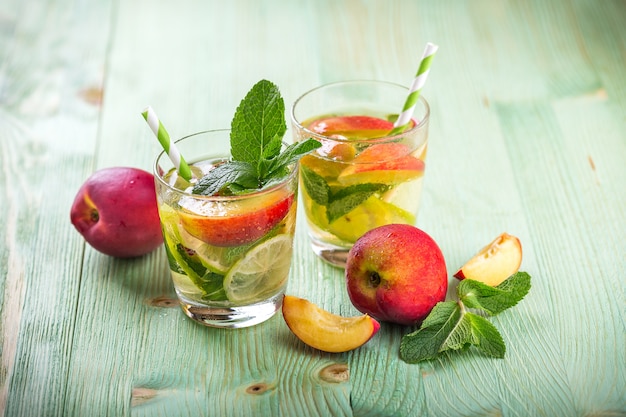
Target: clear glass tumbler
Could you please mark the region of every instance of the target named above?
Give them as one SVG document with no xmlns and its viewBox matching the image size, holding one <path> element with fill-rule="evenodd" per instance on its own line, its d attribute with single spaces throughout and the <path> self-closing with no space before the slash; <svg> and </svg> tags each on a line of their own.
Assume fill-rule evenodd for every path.
<svg viewBox="0 0 626 417">
<path fill-rule="evenodd" d="M 319 257 L 334 265 L 343 267 L 349 250 L 356 240 L 370 229 L 390 223 L 415 224 L 419 206 L 425 166 L 430 108 L 426 100 L 420 97 L 414 111 L 410 127 L 401 134 L 390 135 L 394 122 L 406 99 L 408 92 L 406 87 L 388 82 L 364 80 L 338 82 L 321 86 L 305 93 L 295 101 L 291 109 L 291 118 L 294 142 L 313 138 L 321 142 L 323 146 L 300 160 L 300 174 L 301 192 L 312 248 Z"/>
<path fill-rule="evenodd" d="M 157 200 L 168 260 L 175 289 L 184 313 L 195 321 L 208 326 L 228 328 L 248 327 L 270 319 L 280 307 L 289 276 L 296 219 L 298 181 L 297 163 L 290 167 L 290 173 L 283 181 L 268 188 L 232 196 L 208 196 L 192 194 L 192 184 L 179 177 L 167 155 L 163 151 L 156 159 L 154 167 Z M 176 142 L 181 154 L 185 156 L 196 178 L 200 178 L 213 167 L 229 159 L 230 146 L 228 129 L 202 132 L 185 137 Z"/>
</svg>

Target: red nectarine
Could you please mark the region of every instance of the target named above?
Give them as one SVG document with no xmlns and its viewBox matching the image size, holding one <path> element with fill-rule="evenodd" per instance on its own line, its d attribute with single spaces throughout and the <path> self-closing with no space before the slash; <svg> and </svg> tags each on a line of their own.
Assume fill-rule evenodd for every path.
<svg viewBox="0 0 626 417">
<path fill-rule="evenodd" d="M 345 273 L 349 297 L 358 310 L 380 320 L 406 325 L 413 325 L 423 320 L 437 303 L 445 299 L 448 282 L 447 272 L 444 257 L 439 247 L 429 235 L 414 226 L 403 224 L 390 224 L 370 230 L 358 239 L 348 254 Z"/>
<path fill-rule="evenodd" d="M 153 175 L 143 170 L 129 167 L 112 167 L 99 170 L 92 174 L 80 188 L 72 204 L 70 216 L 72 224 L 90 245 L 100 252 L 111 256 L 124 258 L 141 256 L 157 248 L 163 241 L 157 206 L 155 188 Z"/>
</svg>

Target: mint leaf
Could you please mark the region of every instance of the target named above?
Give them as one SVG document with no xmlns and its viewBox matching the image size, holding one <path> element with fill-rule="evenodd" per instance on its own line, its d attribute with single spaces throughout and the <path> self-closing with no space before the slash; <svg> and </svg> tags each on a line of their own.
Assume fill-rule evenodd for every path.
<svg viewBox="0 0 626 417">
<path fill-rule="evenodd" d="M 226 294 L 223 288 L 223 282 L 224 276 L 208 270 L 197 255 L 195 251 L 189 249 L 178 243 L 175 248 L 178 256 L 185 262 L 189 270 L 185 270 L 180 268 L 176 261 L 176 269 L 187 276 L 203 293 L 202 298 L 206 300 L 221 301 L 227 300 Z M 165 248 L 169 251 L 168 244 Z"/>
<path fill-rule="evenodd" d="M 400 355 L 401 359 L 408 363 L 416 363 L 425 360 L 434 359 L 440 353 L 448 349 L 456 349 L 463 348 L 467 343 L 466 341 L 471 334 L 467 324 L 463 320 L 464 315 L 459 304 L 453 301 L 438 302 L 424 321 L 420 329 L 407 335 L 403 336 L 400 347 Z"/>
<path fill-rule="evenodd" d="M 291 144 L 284 149 L 279 155 L 267 162 L 267 172 L 266 176 L 270 178 L 275 176 L 286 175 L 282 171 L 288 166 L 296 162 L 304 155 L 316 149 L 321 146 L 321 143 L 313 139 L 308 139 L 308 140 Z"/>
<path fill-rule="evenodd" d="M 223 287 L 223 282 L 224 276 L 214 272 L 209 271 L 204 275 L 195 283 L 204 293 L 202 296 L 202 300 L 220 301 L 224 301 L 228 300 L 225 291 Z"/>
<path fill-rule="evenodd" d="M 486 319 L 476 314 L 466 311 L 462 304 L 451 301 L 438 303 L 424 321 L 420 329 L 403 337 L 400 346 L 400 358 L 409 364 L 436 358 L 442 352 L 453 350 L 464 350 L 473 345 L 477 347 L 484 353 L 490 356 L 498 358 L 504 357 L 505 351 L 505 344 L 498 330 Z"/>
<path fill-rule="evenodd" d="M 357 184 L 341 189 L 336 193 L 331 195 L 327 210 L 327 216 L 329 223 L 330 223 L 348 213 L 375 193 L 385 190 L 387 186 L 383 184 L 375 184 L 367 183 L 365 184 Z"/>
<path fill-rule="evenodd" d="M 517 272 L 499 285 L 495 287 L 470 279 L 465 279 L 460 282 L 457 288 L 458 297 L 467 307 L 472 308 L 480 309 L 491 315 L 495 315 L 515 305 L 526 296 L 530 289 L 530 275 L 524 272 Z"/>
<path fill-rule="evenodd" d="M 465 313 L 465 319 L 467 320 L 472 331 L 472 344 L 476 346 L 487 355 L 497 358 L 503 358 L 506 351 L 506 346 L 498 330 L 485 318 L 470 312 Z"/>
<path fill-rule="evenodd" d="M 314 202 L 327 207 L 327 218 L 330 223 L 348 213 L 375 193 L 383 191 L 388 187 L 383 184 L 357 184 L 341 189 L 336 193 L 332 193 L 331 188 L 322 176 L 318 174 L 313 170 L 303 164 L 300 168 L 305 190 Z"/>
<path fill-rule="evenodd" d="M 318 141 L 311 139 L 288 146 L 281 154 L 283 143 L 282 139 L 286 131 L 284 101 L 277 86 L 266 80 L 262 80 L 253 86 L 238 107 L 231 123 L 230 147 L 232 160 L 212 169 L 194 186 L 192 193 L 204 195 L 225 195 L 240 194 L 279 182 L 289 173 L 289 165 L 293 164 L 302 156 L 321 146 Z"/>
<path fill-rule="evenodd" d="M 330 188 L 324 178 L 311 169 L 304 165 L 300 166 L 300 172 L 302 176 L 304 187 L 307 193 L 316 204 L 327 206 L 331 192 Z"/>
<path fill-rule="evenodd" d="M 282 147 L 282 136 L 276 135 L 271 139 L 263 149 L 261 156 L 261 160 L 267 160 L 273 158 L 279 154 Z"/>
<path fill-rule="evenodd" d="M 282 138 L 286 131 L 286 125 L 284 115 L 285 110 L 284 103 L 277 86 L 266 80 L 262 80 L 255 84 L 238 106 L 231 124 L 231 153 L 233 160 L 248 162 L 258 167 L 259 162 L 263 157 L 270 158 L 276 155 L 280 149 L 276 144 L 276 137 Z"/>
<path fill-rule="evenodd" d="M 501 335 L 495 326 L 484 317 L 466 310 L 466 307 L 479 309 L 491 314 L 496 314 L 517 304 L 530 291 L 530 275 L 524 272 L 517 272 L 495 288 L 474 280 L 464 279 L 457 287 L 458 302 L 450 301 L 437 303 L 433 309 L 423 322 L 418 330 L 403 336 L 400 347 L 400 358 L 409 364 L 436 358 L 440 353 L 450 350 L 460 350 L 475 346 L 488 356 L 499 358 L 503 358 L 506 352 L 506 347 Z"/>
<path fill-rule="evenodd" d="M 219 194 L 226 195 L 239 193 L 243 190 L 258 188 L 259 184 L 255 167 L 249 163 L 238 161 L 229 161 L 231 162 L 221 164 L 215 167 L 195 184 L 192 190 L 193 194 L 205 195 L 209 196 Z"/>
</svg>

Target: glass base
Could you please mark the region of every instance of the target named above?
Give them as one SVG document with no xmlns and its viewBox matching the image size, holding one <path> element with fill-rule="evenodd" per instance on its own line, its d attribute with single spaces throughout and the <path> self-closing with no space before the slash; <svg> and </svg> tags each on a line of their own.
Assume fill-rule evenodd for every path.
<svg viewBox="0 0 626 417">
<path fill-rule="evenodd" d="M 311 246 L 315 254 L 324 261 L 336 267 L 345 268 L 348 254 L 350 248 L 333 245 L 316 239 L 312 236 L 310 236 Z"/>
<path fill-rule="evenodd" d="M 263 322 L 271 318 L 282 306 L 283 294 L 282 292 L 262 302 L 250 305 L 233 307 L 213 306 L 208 306 L 191 301 L 179 296 L 181 307 L 184 313 L 190 318 L 200 324 L 211 327 L 222 328 L 241 328 L 253 326 Z"/>
</svg>

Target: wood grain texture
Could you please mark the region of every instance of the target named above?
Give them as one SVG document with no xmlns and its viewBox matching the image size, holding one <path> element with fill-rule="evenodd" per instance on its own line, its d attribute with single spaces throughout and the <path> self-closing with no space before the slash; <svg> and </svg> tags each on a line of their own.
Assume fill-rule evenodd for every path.
<svg viewBox="0 0 626 417">
<path fill-rule="evenodd" d="M 485 0 L 436 2 L 407 0 L 263 0 L 181 0 L 176 2 L 69 0 L 4 0 L 0 5 L 0 316 L 1 327 L 0 414 L 7 416 L 188 416 L 300 416 L 626 416 L 626 287 L 621 273 L 626 267 L 626 118 L 626 3 L 622 0 Z M 163 249 L 134 260 L 111 259 L 86 246 L 69 222 L 69 208 L 77 188 L 92 171 L 106 166 L 127 165 L 149 170 L 160 147 L 139 113 L 152 104 L 174 138 L 209 128 L 227 128 L 240 98 L 262 77 L 277 83 L 288 107 L 300 94 L 323 83 L 345 79 L 381 79 L 408 85 L 414 74 L 425 42 L 440 44 L 424 93 L 432 108 L 427 169 L 418 226 L 431 235 L 443 250 L 450 275 L 480 248 L 504 230 L 520 237 L 524 251 L 523 269 L 533 275 L 532 291 L 517 307 L 489 320 L 500 330 L 507 346 L 506 358 L 497 361 L 471 350 L 417 365 L 407 365 L 397 356 L 401 337 L 413 329 L 385 324 L 370 342 L 354 352 L 330 355 L 305 346 L 288 330 L 280 314 L 253 328 L 231 331 L 205 328 L 189 321 L 178 308 Z M 299 216 L 288 293 L 307 298 L 335 314 L 357 315 L 345 292 L 343 272 L 320 261 L 310 252 L 304 218 Z M 455 296 L 456 279 L 451 278 L 448 297 Z"/>
</svg>

